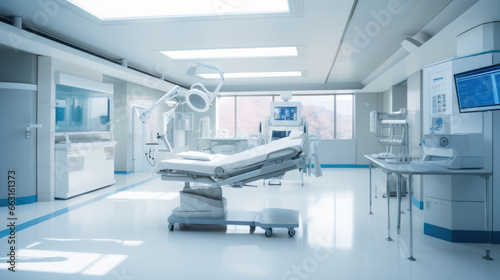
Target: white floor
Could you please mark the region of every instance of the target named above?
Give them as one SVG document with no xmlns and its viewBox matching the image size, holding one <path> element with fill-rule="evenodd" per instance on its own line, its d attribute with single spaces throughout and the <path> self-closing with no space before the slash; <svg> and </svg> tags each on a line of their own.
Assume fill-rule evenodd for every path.
<svg viewBox="0 0 500 280">
<path fill-rule="evenodd" d="M 396 203 L 392 197 L 392 242 L 387 242 L 387 204 L 385 198 L 374 199 L 373 215 L 368 215 L 368 169 L 326 169 L 322 178 L 307 177 L 304 189 L 297 180 L 284 181 L 282 186 L 262 186 L 262 181 L 256 182 L 257 188 L 223 188 L 230 209 L 258 210 L 268 207 L 290 208 L 300 210 L 300 225 L 294 238 L 289 238 L 286 229 L 274 229 L 272 238 L 265 237 L 263 229 L 258 228 L 252 235 L 246 226 L 229 226 L 225 228 L 176 226 L 173 232 L 168 232 L 166 220 L 172 209 L 178 206 L 178 193 L 183 183 L 162 182 L 158 176 L 153 178 L 145 174 L 116 175 L 117 185 L 68 200 L 19 206 L 16 210 L 17 224 L 15 235 L 16 273 L 8 271 L 7 255 L 10 247 L 7 236 L 0 239 L 0 279 L 104 279 L 108 280 L 137 279 L 380 279 L 445 279 L 449 280 L 468 279 L 500 279 L 500 245 L 492 245 L 492 261 L 482 260 L 486 245 L 452 243 L 423 235 L 423 213 L 414 207 L 414 262 L 408 260 L 409 251 L 407 214 L 402 216 L 401 235 L 396 234 Z M 8 209 L 0 208 L 1 223 L 7 223 Z M 408 202 L 405 197 L 403 204 L 406 213 Z"/>
</svg>

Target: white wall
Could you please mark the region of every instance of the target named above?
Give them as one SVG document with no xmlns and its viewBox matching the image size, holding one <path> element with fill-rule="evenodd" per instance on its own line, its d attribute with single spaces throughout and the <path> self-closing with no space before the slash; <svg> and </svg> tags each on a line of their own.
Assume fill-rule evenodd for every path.
<svg viewBox="0 0 500 280">
<path fill-rule="evenodd" d="M 127 172 L 132 169 L 127 162 L 127 151 L 130 147 L 130 145 L 126 139 L 128 139 L 127 108 L 127 86 L 126 82 L 120 81 L 113 79 L 105 78 L 105 82 L 114 83 L 114 113 L 112 121 L 114 125 L 113 126 L 113 134 L 114 138 L 117 143 L 115 147 L 115 171 L 120 171 Z"/>
<path fill-rule="evenodd" d="M 318 152 L 320 163 L 324 165 L 326 164 L 335 165 L 345 165 L 343 164 L 351 165 L 356 163 L 355 148 L 357 142 L 353 139 L 325 139 L 319 141 L 318 148 Z"/>
<path fill-rule="evenodd" d="M 364 159 L 364 155 L 377 153 L 378 149 L 378 145 L 376 136 L 370 132 L 370 112 L 374 110 L 379 111 L 381 110 L 380 105 L 383 98 L 381 93 L 356 93 L 354 98 L 355 102 L 355 108 L 354 112 L 355 116 L 355 129 L 354 133 L 355 141 L 355 164 L 362 165 L 368 164 L 368 160 Z"/>
<path fill-rule="evenodd" d="M 391 112 L 393 111 L 392 100 L 392 87 L 390 87 L 390 88 L 383 92 L 382 95 L 382 106 L 381 111 L 384 112 Z"/>
<path fill-rule="evenodd" d="M 383 92 L 383 98 L 382 105 L 383 103 L 382 112 L 393 112 L 398 111 L 402 108 L 407 108 L 407 84 L 408 83 L 404 82 L 397 85 L 390 86 L 390 88 Z"/>
<path fill-rule="evenodd" d="M 392 102 L 392 111 L 398 111 L 402 108 L 407 108 L 407 82 L 404 82 L 398 85 L 392 86 L 392 96 L 391 94 Z"/>
</svg>

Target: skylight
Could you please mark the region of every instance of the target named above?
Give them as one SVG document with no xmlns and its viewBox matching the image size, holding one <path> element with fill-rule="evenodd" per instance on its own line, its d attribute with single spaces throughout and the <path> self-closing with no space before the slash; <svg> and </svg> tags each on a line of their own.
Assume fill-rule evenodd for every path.
<svg viewBox="0 0 500 280">
<path fill-rule="evenodd" d="M 300 71 L 284 71 L 280 72 L 253 72 L 231 73 L 224 73 L 224 78 L 228 79 L 233 78 L 256 78 L 279 77 L 302 77 L 302 72 Z M 203 78 L 208 79 L 212 79 L 219 78 L 219 74 L 208 73 L 206 74 L 198 74 Z"/>
<path fill-rule="evenodd" d="M 289 13 L 289 9 L 288 0 L 247 0 L 231 1 L 183 0 L 67 0 L 82 9 L 103 20 L 135 19 L 146 18 L 181 17 L 212 16 L 239 15 L 277 13 Z"/>
<path fill-rule="evenodd" d="M 215 49 L 191 50 L 162 51 L 162 53 L 169 57 L 173 59 L 209 59 L 232 58 L 247 58 L 270 57 L 289 57 L 298 56 L 297 47 L 263 47 L 261 48 L 237 48 Z"/>
</svg>

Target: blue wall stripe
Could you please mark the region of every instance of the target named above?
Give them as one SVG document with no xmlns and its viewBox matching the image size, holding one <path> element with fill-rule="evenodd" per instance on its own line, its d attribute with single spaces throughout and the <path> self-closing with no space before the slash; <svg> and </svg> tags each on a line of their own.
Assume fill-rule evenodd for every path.
<svg viewBox="0 0 500 280">
<path fill-rule="evenodd" d="M 37 201 L 37 195 L 32 195 L 34 196 L 20 197 L 16 197 L 16 205 L 21 205 L 33 203 Z M 8 198 L 3 198 L 1 199 L 0 200 L 0 207 L 4 207 L 9 206 L 8 202 Z"/>
<path fill-rule="evenodd" d="M 103 199 L 112 195 L 135 187 L 140 185 L 151 181 L 159 177 L 159 175 L 130 185 L 96 197 L 80 203 L 75 205 L 70 206 L 48 214 L 23 223 L 16 226 L 16 232 L 23 230 L 41 223 L 57 217 L 69 212 L 80 208 Z M 0 231 L 0 238 L 6 237 L 6 236 L 10 235 L 10 230 L 8 227 L 7 229 Z"/>
<path fill-rule="evenodd" d="M 466 230 L 452 230 L 445 228 L 426 223 L 424 223 L 424 234 L 431 236 L 451 242 L 466 243 L 488 243 L 488 237 L 486 231 Z M 496 244 L 500 244 L 500 232 L 492 232 L 492 243 Z"/>
<path fill-rule="evenodd" d="M 424 205 L 423 201 L 420 201 L 413 196 L 412 197 L 412 203 L 413 205 L 421 210 L 423 210 Z"/>
<path fill-rule="evenodd" d="M 129 174 L 134 173 L 134 171 L 114 171 L 115 174 Z"/>
<path fill-rule="evenodd" d="M 500 244 L 500 231 L 494 231 L 492 235 L 492 243 L 495 244 Z"/>
</svg>

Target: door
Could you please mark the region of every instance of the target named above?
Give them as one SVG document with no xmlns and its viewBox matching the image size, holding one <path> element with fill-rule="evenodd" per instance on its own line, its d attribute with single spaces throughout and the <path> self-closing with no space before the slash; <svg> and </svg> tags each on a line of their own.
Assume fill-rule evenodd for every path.
<svg viewBox="0 0 500 280">
<path fill-rule="evenodd" d="M 36 124 L 36 86 L 29 84 L 7 83 L 0 83 L 0 178 L 5 181 L 2 185 L 8 185 L 10 188 L 0 188 L 0 206 L 5 206 L 9 205 L 9 201 L 15 200 L 16 205 L 31 203 L 37 201 L 36 190 L 36 149 L 37 129 L 33 127 L 28 130 L 28 126 Z"/>
</svg>

